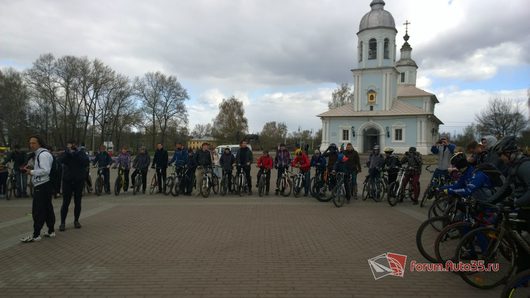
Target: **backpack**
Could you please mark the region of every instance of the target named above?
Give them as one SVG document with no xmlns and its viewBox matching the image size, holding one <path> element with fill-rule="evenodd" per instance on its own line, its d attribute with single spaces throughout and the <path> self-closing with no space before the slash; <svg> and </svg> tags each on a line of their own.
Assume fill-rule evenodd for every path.
<svg viewBox="0 0 530 298">
<path fill-rule="evenodd" d="M 477 171 L 481 171 L 488 176 L 494 187 L 498 187 L 502 186 L 504 182 L 502 178 L 502 173 L 493 165 L 489 163 L 483 163 L 476 166 L 474 171 L 473 174 Z"/>
<path fill-rule="evenodd" d="M 61 177 L 57 177 L 59 176 L 59 166 L 60 166 L 56 158 L 47 150 L 43 150 L 42 152 L 37 155 L 36 159 L 39 166 L 40 168 L 40 162 L 39 157 L 43 152 L 47 152 L 51 154 L 49 155 L 52 155 L 52 163 L 51 170 L 49 174 L 49 178 L 52 185 L 57 185 Z"/>
</svg>

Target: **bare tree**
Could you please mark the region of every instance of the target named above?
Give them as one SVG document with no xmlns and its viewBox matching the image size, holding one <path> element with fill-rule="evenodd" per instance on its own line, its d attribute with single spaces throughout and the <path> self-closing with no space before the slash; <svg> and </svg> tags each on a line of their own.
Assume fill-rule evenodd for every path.
<svg viewBox="0 0 530 298">
<path fill-rule="evenodd" d="M 353 87 L 346 83 L 343 83 L 337 87 L 333 92 L 331 101 L 328 104 L 328 108 L 331 109 L 337 108 L 349 103 L 353 103 L 354 95 L 353 91 Z"/>
<path fill-rule="evenodd" d="M 146 115 L 150 122 L 152 137 L 152 141 L 153 147 L 156 143 L 156 139 L 159 129 L 161 134 L 161 141 L 164 142 L 170 122 L 173 120 L 177 126 L 186 126 L 188 121 L 187 118 L 187 111 L 184 102 L 188 97 L 187 91 L 181 85 L 174 76 L 166 76 L 160 72 L 152 73 L 146 73 L 142 79 L 138 78 L 135 81 L 135 89 L 138 95 L 142 100 Z"/>
<path fill-rule="evenodd" d="M 7 69 L 3 74 L 0 70 L 0 111 L 2 111 L 0 114 L 0 144 L 5 145 L 21 144 L 25 140 L 26 136 L 25 136 L 27 124 L 28 95 L 28 90 L 25 84 L 21 73 L 13 69 Z"/>
<path fill-rule="evenodd" d="M 207 136 L 211 136 L 212 134 L 212 126 L 209 122 L 208 124 L 196 124 L 194 128 L 191 133 L 191 135 L 195 138 L 199 138 L 199 139 Z"/>
<path fill-rule="evenodd" d="M 478 132 L 484 135 L 494 135 L 498 137 L 501 137 L 509 135 L 518 135 L 527 127 L 528 123 L 523 114 L 520 105 L 513 100 L 507 99 L 499 99 L 497 98 L 490 101 L 487 107 L 480 113 L 476 115 L 477 127 Z"/>
</svg>

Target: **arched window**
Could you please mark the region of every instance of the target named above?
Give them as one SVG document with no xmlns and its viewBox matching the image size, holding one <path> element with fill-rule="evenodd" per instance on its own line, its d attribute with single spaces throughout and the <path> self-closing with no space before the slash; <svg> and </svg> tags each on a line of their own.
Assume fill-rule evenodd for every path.
<svg viewBox="0 0 530 298">
<path fill-rule="evenodd" d="M 368 59 L 371 60 L 376 59 L 377 57 L 377 43 L 376 39 L 373 38 L 369 40 L 369 44 Z"/>
<path fill-rule="evenodd" d="M 360 63 L 363 59 L 363 43 L 361 40 L 359 46 L 358 52 L 359 50 L 359 61 Z"/>
<path fill-rule="evenodd" d="M 386 38 L 384 40 L 384 59 L 389 59 L 389 40 L 390 39 Z"/>
</svg>

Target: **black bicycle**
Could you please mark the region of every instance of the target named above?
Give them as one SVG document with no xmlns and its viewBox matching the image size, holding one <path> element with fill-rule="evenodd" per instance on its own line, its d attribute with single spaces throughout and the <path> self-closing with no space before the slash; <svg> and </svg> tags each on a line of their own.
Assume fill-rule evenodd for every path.
<svg viewBox="0 0 530 298">
<path fill-rule="evenodd" d="M 326 195 L 327 184 L 323 178 L 324 175 L 323 170 L 316 169 L 315 176 L 311 178 L 311 185 L 310 192 L 311 190 L 311 195 L 319 201 L 322 202 L 329 202 L 332 198 L 327 196 Z"/>
<path fill-rule="evenodd" d="M 268 169 L 263 168 L 259 170 L 261 171 L 260 176 L 258 183 L 258 193 L 259 197 L 261 197 L 265 194 L 266 190 L 266 185 L 268 178 L 270 174 L 270 170 Z M 267 193 L 268 195 L 268 190 Z"/>
<path fill-rule="evenodd" d="M 346 198 L 348 193 L 351 193 L 352 187 L 352 181 L 348 175 L 342 172 L 338 172 L 336 175 L 336 184 L 331 193 L 331 197 L 335 206 L 338 208 L 342 207 L 347 198 Z"/>
</svg>

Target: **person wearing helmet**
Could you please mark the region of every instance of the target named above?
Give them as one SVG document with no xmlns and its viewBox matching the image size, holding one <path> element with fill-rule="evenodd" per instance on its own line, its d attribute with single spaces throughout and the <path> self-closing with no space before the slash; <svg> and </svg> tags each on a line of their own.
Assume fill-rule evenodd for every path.
<svg viewBox="0 0 530 298">
<path fill-rule="evenodd" d="M 322 155 L 325 158 L 327 158 L 327 172 L 330 173 L 333 171 L 335 163 L 337 162 L 338 156 L 338 148 L 336 144 L 335 143 L 331 143 Z M 335 181 L 333 176 L 328 177 L 330 178 L 328 182 L 329 190 L 331 191 L 335 185 Z"/>
<path fill-rule="evenodd" d="M 518 214 L 517 218 L 526 221 L 524 228 L 530 233 L 530 158 L 523 155 L 519 147 L 515 136 L 507 136 L 496 143 L 491 150 L 497 153 L 500 159 L 508 168 L 508 173 L 506 181 L 503 185 L 490 199 L 494 203 L 499 202 L 511 196 L 514 200 L 514 206 L 518 208 Z M 517 264 L 518 272 L 530 267 L 530 256 L 522 249 L 518 255 Z"/>
<path fill-rule="evenodd" d="M 491 197 L 495 190 L 495 184 L 492 178 L 493 173 L 487 174 L 485 173 L 486 167 L 482 166 L 475 167 L 469 163 L 468 159 L 463 152 L 456 152 L 450 160 L 451 165 L 457 169 L 462 174 L 456 183 L 452 185 L 443 187 L 441 189 L 450 194 L 456 194 L 465 197 L 472 197 L 481 201 L 486 201 Z M 497 178 L 500 179 L 501 173 L 497 171 Z"/>
<path fill-rule="evenodd" d="M 415 147 L 410 147 L 408 151 L 402 159 L 401 162 L 402 165 L 407 164 L 407 170 L 405 173 L 403 189 L 407 189 L 406 188 L 410 180 L 413 188 L 413 196 L 412 200 L 414 205 L 417 205 L 420 191 L 419 184 L 419 179 L 421 174 L 422 166 L 422 159 L 421 154 L 417 151 Z"/>
<path fill-rule="evenodd" d="M 315 173 L 316 176 L 320 176 L 322 182 L 324 178 L 324 174 L 326 167 L 326 160 L 322 155 L 320 151 L 321 150 L 316 149 L 313 156 L 312 157 L 310 162 L 310 166 L 315 168 L 316 172 Z"/>
<path fill-rule="evenodd" d="M 291 165 L 292 167 L 299 168 L 300 172 L 304 174 L 304 196 L 308 196 L 309 192 L 310 184 L 310 163 L 309 159 L 305 153 L 300 149 L 296 149 L 295 152 L 295 157 L 292 162 Z"/>
<path fill-rule="evenodd" d="M 394 153 L 393 155 L 394 149 L 390 147 L 386 147 L 384 150 L 385 156 L 384 165 L 383 169 L 388 172 L 388 183 L 389 185 L 394 182 L 396 181 L 399 170 L 401 166 L 401 164 L 399 159 Z"/>
<path fill-rule="evenodd" d="M 376 144 L 373 148 L 372 152 L 369 156 L 367 163 L 367 165 L 369 169 L 369 180 L 372 184 L 373 183 L 379 179 L 380 179 L 380 174 L 384 164 L 384 158 L 382 154 L 380 152 L 380 146 Z"/>
<path fill-rule="evenodd" d="M 231 191 L 233 190 L 232 185 L 232 178 L 233 166 L 235 162 L 235 158 L 231 151 L 229 147 L 225 147 L 227 148 L 224 148 L 223 152 L 219 159 L 219 163 L 222 169 L 223 173 L 223 175 L 227 174 L 228 179 L 227 184 L 227 188 L 230 192 Z"/>
<path fill-rule="evenodd" d="M 275 167 L 277 170 L 277 174 L 276 187 L 275 194 L 278 195 L 279 193 L 279 189 L 280 181 L 282 176 L 289 167 L 291 162 L 291 156 L 285 145 L 286 144 L 281 143 L 276 153 L 276 156 L 274 162 Z"/>
<path fill-rule="evenodd" d="M 261 177 L 261 175 L 265 172 L 267 172 L 265 188 L 266 195 L 269 195 L 270 183 L 270 172 L 273 167 L 273 160 L 270 156 L 268 150 L 264 150 L 263 155 L 259 158 L 257 162 L 257 167 L 258 165 L 259 169 L 257 176 L 257 182 L 258 184 Z M 255 186 L 258 187 L 258 185 Z"/>
<path fill-rule="evenodd" d="M 237 166 L 238 166 L 237 171 L 237 175 L 239 175 L 240 171 L 244 171 L 246 177 L 249 195 L 252 195 L 252 185 L 250 172 L 251 170 L 251 165 L 253 161 L 253 156 L 252 152 L 248 146 L 246 140 L 242 140 L 240 143 L 240 147 L 237 153 L 235 158 Z"/>
<path fill-rule="evenodd" d="M 361 165 L 359 155 L 357 151 L 353 147 L 352 143 L 347 143 L 347 144 L 343 153 L 347 159 L 345 163 L 347 176 L 352 182 L 352 189 L 349 189 L 349 187 L 346 187 L 346 196 L 348 203 L 353 195 L 353 199 L 357 199 L 358 188 L 357 183 L 357 174 L 361 172 Z"/>
</svg>

